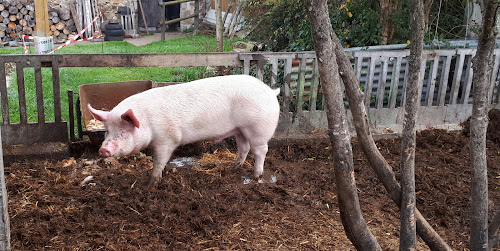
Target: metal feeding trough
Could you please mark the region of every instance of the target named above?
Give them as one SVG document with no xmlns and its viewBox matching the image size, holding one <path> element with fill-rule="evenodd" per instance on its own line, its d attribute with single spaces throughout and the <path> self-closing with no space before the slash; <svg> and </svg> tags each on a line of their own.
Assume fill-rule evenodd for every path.
<svg viewBox="0 0 500 251">
<path fill-rule="evenodd" d="M 91 129 L 89 125 L 94 123 L 92 114 L 88 111 L 88 103 L 94 108 L 102 110 L 111 110 L 119 103 L 126 98 L 130 96 L 144 91 L 153 88 L 153 82 L 150 80 L 140 80 L 138 81 L 129 81 L 108 83 L 88 84 L 79 86 L 79 94 L 81 113 L 85 127 L 87 128 L 86 133 L 93 144 L 99 144 L 104 140 L 105 129 Z"/>
</svg>

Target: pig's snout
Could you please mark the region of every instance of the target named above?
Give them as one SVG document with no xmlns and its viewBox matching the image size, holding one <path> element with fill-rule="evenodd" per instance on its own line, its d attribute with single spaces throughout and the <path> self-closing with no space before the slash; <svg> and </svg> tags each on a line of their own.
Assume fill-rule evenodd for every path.
<svg viewBox="0 0 500 251">
<path fill-rule="evenodd" d="M 105 157 L 105 158 L 113 156 L 112 155 L 112 153 L 110 149 L 106 147 L 102 147 L 99 149 L 99 153 L 101 157 Z"/>
</svg>

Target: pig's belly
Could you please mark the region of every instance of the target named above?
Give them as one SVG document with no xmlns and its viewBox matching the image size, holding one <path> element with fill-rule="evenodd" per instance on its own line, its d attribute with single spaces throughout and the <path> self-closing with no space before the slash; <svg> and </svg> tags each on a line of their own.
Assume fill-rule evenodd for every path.
<svg viewBox="0 0 500 251">
<path fill-rule="evenodd" d="M 225 139 L 226 138 L 240 134 L 241 134 L 241 131 L 237 128 L 227 129 L 221 128 L 220 127 L 218 131 L 215 127 L 214 129 L 216 130 L 210 131 L 203 131 L 193 132 L 193 131 L 187 134 L 184 134 L 181 141 L 181 144 L 186 144 L 195 142 L 200 141 L 208 141 L 219 142 Z"/>
</svg>

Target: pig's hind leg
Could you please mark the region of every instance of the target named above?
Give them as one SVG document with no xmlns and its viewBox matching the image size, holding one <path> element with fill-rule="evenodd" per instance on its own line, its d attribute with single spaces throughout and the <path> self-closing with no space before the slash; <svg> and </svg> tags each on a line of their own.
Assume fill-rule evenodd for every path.
<svg viewBox="0 0 500 251">
<path fill-rule="evenodd" d="M 254 175 L 257 179 L 259 177 L 263 174 L 263 170 L 265 158 L 268 151 L 268 145 L 266 141 L 265 143 L 255 144 L 250 143 L 252 151 L 255 157 L 254 170 Z"/>
<path fill-rule="evenodd" d="M 172 154 L 175 149 L 175 147 L 167 145 L 162 145 L 160 146 L 156 146 L 154 149 L 153 164 L 153 168 L 148 186 L 152 188 L 157 187 L 159 184 L 161 180 L 163 171 Z"/>
<path fill-rule="evenodd" d="M 238 166 L 242 166 L 244 162 L 245 161 L 249 151 L 250 151 L 250 144 L 243 134 L 238 134 L 236 135 L 235 135 L 237 146 L 238 152 L 235 165 Z"/>
<path fill-rule="evenodd" d="M 255 159 L 254 166 L 254 175 L 257 179 L 263 174 L 265 158 L 268 151 L 268 141 L 272 136 L 275 130 L 269 130 L 270 127 L 266 124 L 262 125 L 259 124 L 254 127 L 250 127 L 245 130 L 241 130 L 244 137 L 247 139 Z"/>
</svg>

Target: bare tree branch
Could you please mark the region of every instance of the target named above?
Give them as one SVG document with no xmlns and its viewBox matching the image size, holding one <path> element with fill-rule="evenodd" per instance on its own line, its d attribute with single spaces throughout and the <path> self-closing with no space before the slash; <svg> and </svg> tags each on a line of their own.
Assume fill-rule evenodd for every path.
<svg viewBox="0 0 500 251">
<path fill-rule="evenodd" d="M 346 91 L 346 95 L 349 102 L 350 110 L 352 114 L 357 137 L 367 158 L 378 177 L 384 186 L 390 198 L 399 206 L 401 206 L 400 196 L 401 188 L 394 175 L 393 169 L 384 158 L 375 144 L 368 125 L 367 114 L 363 101 L 363 94 L 360 89 L 358 80 L 354 72 L 350 61 L 341 45 L 340 41 L 334 32 L 331 31 L 332 40 L 336 44 L 335 48 L 335 52 L 339 69 L 339 73 L 342 78 Z M 418 210 L 416 210 L 417 232 L 427 245 L 433 250 L 452 250 L 430 225 L 421 214 Z"/>
<path fill-rule="evenodd" d="M 486 135 L 488 123 L 488 94 L 489 86 L 493 64 L 493 54 L 496 43 L 496 34 L 495 29 L 497 10 L 500 3 L 496 0 L 488 0 L 482 3 L 483 25 L 479 39 L 476 54 L 473 60 L 473 102 L 472 115 L 470 121 L 470 147 L 471 169 L 471 233 L 470 250 L 488 250 L 488 182 L 486 152 Z"/>
<path fill-rule="evenodd" d="M 401 160 L 401 183 L 402 191 L 401 196 L 400 219 L 401 223 L 400 240 L 400 250 L 416 250 L 416 234 L 415 211 L 416 206 L 415 185 L 415 174 L 414 170 L 415 162 L 416 134 L 416 123 L 418 107 L 420 104 L 420 87 L 422 78 L 421 75 L 421 68 L 423 49 L 424 23 L 423 22 L 423 5 L 422 0 L 409 0 L 409 5 L 415 7 L 410 12 L 410 46 L 409 69 L 407 78 L 408 80 L 406 91 L 406 97 L 404 123 L 402 137 Z"/>
<path fill-rule="evenodd" d="M 498 245 L 499 238 L 498 231 L 500 227 L 500 211 L 498 211 L 490 223 L 488 229 L 488 249 L 491 250 L 497 243 Z"/>
<path fill-rule="evenodd" d="M 341 218 L 346 234 L 357 250 L 381 250 L 380 246 L 368 228 L 361 213 L 354 175 L 354 167 L 350 137 L 344 105 L 336 57 L 334 50 L 336 45 L 332 42 L 331 37 L 332 28 L 328 13 L 327 3 L 326 0 L 304 0 L 305 5 L 308 9 L 308 15 L 311 26 L 312 42 L 315 49 L 318 60 L 318 68 L 320 76 L 323 93 L 325 98 L 328 126 L 328 130 L 333 150 L 334 167 L 340 214 Z"/>
</svg>

